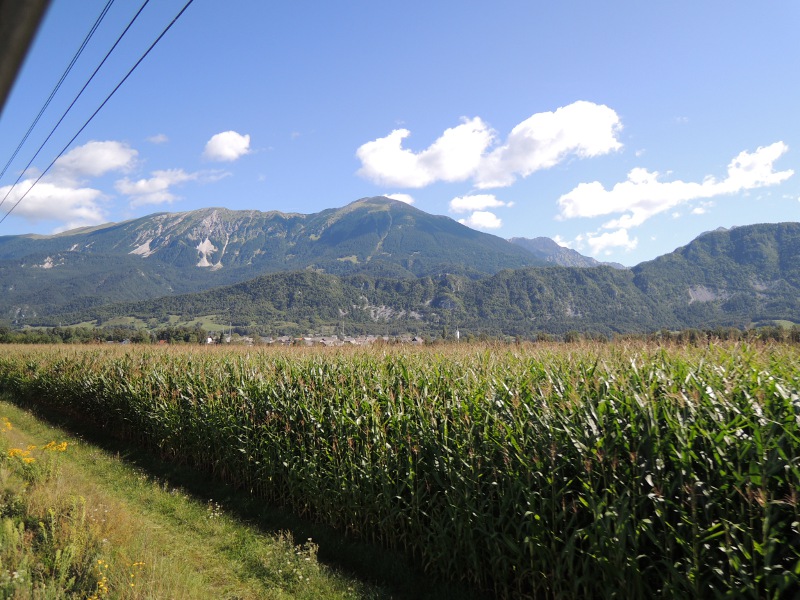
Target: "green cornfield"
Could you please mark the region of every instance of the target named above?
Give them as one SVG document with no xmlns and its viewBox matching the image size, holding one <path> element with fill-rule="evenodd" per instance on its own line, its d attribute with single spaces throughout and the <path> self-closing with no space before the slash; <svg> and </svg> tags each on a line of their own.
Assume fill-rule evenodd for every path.
<svg viewBox="0 0 800 600">
<path fill-rule="evenodd" d="M 426 349 L 280 350 L 70 348 L 3 347 L 0 351 L 0 390 L 15 401 L 54 408 L 177 462 L 205 470 L 267 501 L 374 543 L 403 550 L 436 577 L 464 580 L 496 597 L 571 598 L 670 598 L 679 597 L 792 598 L 800 588 L 800 350 L 788 345 L 724 345 L 699 348 L 610 345 L 477 346 Z"/>
</svg>

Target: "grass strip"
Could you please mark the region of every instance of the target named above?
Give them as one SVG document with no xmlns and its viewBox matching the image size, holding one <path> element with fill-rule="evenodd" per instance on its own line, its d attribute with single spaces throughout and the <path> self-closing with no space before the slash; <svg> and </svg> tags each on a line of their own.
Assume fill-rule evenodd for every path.
<svg viewBox="0 0 800 600">
<path fill-rule="evenodd" d="M 267 535 L 231 516 L 219 502 L 198 500 L 180 488 L 172 487 L 116 456 L 48 425 L 9 403 L 0 402 L 0 596 L 7 598 L 133 598 L 388 598 L 387 592 L 333 571 L 316 561 L 316 545 L 309 539 L 297 545 L 290 534 Z"/>
</svg>

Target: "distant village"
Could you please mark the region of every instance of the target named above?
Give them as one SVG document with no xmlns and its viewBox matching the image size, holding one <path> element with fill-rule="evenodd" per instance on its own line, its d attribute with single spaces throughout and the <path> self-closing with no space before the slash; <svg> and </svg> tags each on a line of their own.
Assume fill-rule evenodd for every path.
<svg viewBox="0 0 800 600">
<path fill-rule="evenodd" d="M 352 337 L 335 335 L 294 337 L 290 336 L 271 337 L 230 335 L 226 334 L 216 338 L 209 336 L 206 341 L 207 345 L 218 344 L 261 345 L 281 345 L 338 347 L 343 346 L 369 346 L 377 343 L 402 344 L 424 344 L 423 337 L 410 335 L 388 336 L 366 335 Z"/>
</svg>

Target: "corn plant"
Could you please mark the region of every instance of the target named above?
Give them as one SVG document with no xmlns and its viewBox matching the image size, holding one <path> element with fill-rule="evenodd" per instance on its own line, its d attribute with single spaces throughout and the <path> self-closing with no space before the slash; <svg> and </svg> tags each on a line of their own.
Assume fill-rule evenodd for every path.
<svg viewBox="0 0 800 600">
<path fill-rule="evenodd" d="M 800 588 L 800 355 L 790 346 L 715 346 L 704 348 L 607 345 L 597 349 L 589 346 L 474 347 L 428 350 L 251 351 L 9 348 L 0 358 L 0 388 L 20 401 L 45 403 L 174 460 L 206 471 L 266 500 L 359 537 L 405 551 L 436 576 L 468 581 L 498 597 L 570 598 L 689 597 L 783 598 Z"/>
</svg>

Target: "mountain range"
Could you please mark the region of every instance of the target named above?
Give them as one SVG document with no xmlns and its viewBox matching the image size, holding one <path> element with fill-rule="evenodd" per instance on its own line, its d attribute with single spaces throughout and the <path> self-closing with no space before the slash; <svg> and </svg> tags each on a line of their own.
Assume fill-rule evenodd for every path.
<svg viewBox="0 0 800 600">
<path fill-rule="evenodd" d="M 662 328 L 730 326 L 746 327 L 758 322 L 800 321 L 800 223 L 754 225 L 710 232 L 669 254 L 627 269 L 600 263 L 545 238 L 507 240 L 468 228 L 447 217 L 430 215 L 404 203 L 379 197 L 359 200 L 344 207 L 309 215 L 213 208 L 181 213 L 162 213 L 122 223 L 70 231 L 50 236 L 8 236 L 0 238 L 0 317 L 16 326 L 125 321 L 152 327 L 175 322 L 225 325 L 277 334 L 349 327 L 360 332 L 430 332 L 454 325 L 476 333 L 522 335 L 580 330 L 604 333 L 645 331 Z"/>
<path fill-rule="evenodd" d="M 309 269 L 339 275 L 359 273 L 392 278 L 412 278 L 451 272 L 478 278 L 504 269 L 549 264 L 553 251 L 534 250 L 467 227 L 447 217 L 430 215 L 402 202 L 380 197 L 359 200 L 339 209 L 331 209 L 310 215 L 211 208 L 182 213 L 161 213 L 126 222 L 74 230 L 51 236 L 28 235 L 0 237 L 0 278 L 4 293 L 0 303 L 0 315 L 21 324 L 45 315 L 121 301 L 140 300 L 181 293 L 195 292 L 252 278 L 269 273 Z M 554 249 L 567 250 L 553 243 Z"/>
</svg>

